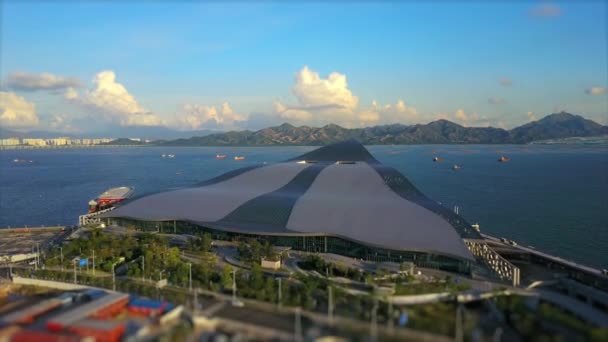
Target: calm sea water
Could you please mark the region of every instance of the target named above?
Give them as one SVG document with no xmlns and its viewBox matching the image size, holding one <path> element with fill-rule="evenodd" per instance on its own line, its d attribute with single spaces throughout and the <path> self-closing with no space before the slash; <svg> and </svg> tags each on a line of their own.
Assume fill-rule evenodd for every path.
<svg viewBox="0 0 608 342">
<path fill-rule="evenodd" d="M 479 223 L 483 232 L 500 237 L 505 236 L 524 244 L 565 258 L 600 267 L 608 267 L 608 146 L 484 145 L 419 145 L 415 146 L 369 146 L 371 153 L 383 163 L 399 170 L 426 194 L 450 208 L 458 204 L 461 214 L 472 223 Z M 134 186 L 138 194 L 188 186 L 236 168 L 259 163 L 280 161 L 310 151 L 312 147 L 214 148 L 99 148 L 52 150 L 0 150 L 0 227 L 75 224 L 79 215 L 87 211 L 87 202 L 108 188 L 125 185 Z M 245 161 L 214 160 L 215 153 L 247 156 Z M 512 158 L 509 163 L 498 163 L 497 158 L 503 154 Z M 443 163 L 432 163 L 433 155 L 444 157 Z M 13 159 L 32 159 L 33 163 L 14 163 Z M 162 153 L 176 155 L 174 159 L 160 158 Z M 462 166 L 459 171 L 451 170 L 453 163 Z"/>
</svg>

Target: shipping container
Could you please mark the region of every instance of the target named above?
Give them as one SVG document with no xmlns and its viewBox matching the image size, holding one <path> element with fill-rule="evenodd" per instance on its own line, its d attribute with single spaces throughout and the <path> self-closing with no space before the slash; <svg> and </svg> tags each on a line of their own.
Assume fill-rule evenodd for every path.
<svg viewBox="0 0 608 342">
<path fill-rule="evenodd" d="M 107 321 L 91 319 L 88 319 L 77 322 L 69 328 L 69 330 L 83 337 L 92 337 L 98 342 L 119 342 L 125 330 L 125 327 L 123 323 L 116 321 Z"/>
<path fill-rule="evenodd" d="M 22 324 L 29 324 L 33 323 L 35 318 L 40 315 L 61 306 L 61 302 L 57 299 L 48 299 L 31 305 L 4 315 L 0 319 L 0 323 L 9 324 L 19 323 Z"/>
<path fill-rule="evenodd" d="M 52 333 L 45 331 L 21 330 L 12 335 L 10 342 L 63 342 L 77 342 L 81 340 L 78 336 L 64 334 Z"/>
<path fill-rule="evenodd" d="M 167 307 L 171 304 L 164 302 L 153 300 L 139 298 L 133 300 L 129 303 L 128 310 L 133 314 L 145 315 L 148 316 L 153 315 L 157 315 L 161 314 L 166 311 Z"/>
<path fill-rule="evenodd" d="M 108 317 L 124 309 L 128 301 L 128 295 L 119 293 L 110 293 L 97 299 L 83 304 L 73 309 L 49 319 L 47 326 L 48 329 L 54 331 L 62 330 L 78 321 L 82 320 L 89 317 Z"/>
</svg>

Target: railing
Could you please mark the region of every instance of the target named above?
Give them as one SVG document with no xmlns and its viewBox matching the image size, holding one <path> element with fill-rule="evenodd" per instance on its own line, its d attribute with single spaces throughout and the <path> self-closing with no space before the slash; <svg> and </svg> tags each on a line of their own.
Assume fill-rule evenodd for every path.
<svg viewBox="0 0 608 342">
<path fill-rule="evenodd" d="M 79 226 L 83 226 L 89 224 L 98 224 L 102 222 L 98 216 L 102 214 L 110 211 L 116 208 L 114 207 L 110 207 L 110 208 L 99 211 L 93 213 L 82 215 L 79 216 Z"/>
<path fill-rule="evenodd" d="M 470 252 L 476 257 L 480 258 L 498 275 L 501 280 L 507 280 L 511 282 L 513 286 L 518 286 L 520 283 L 520 269 L 505 259 L 484 242 L 473 240 L 465 240 L 465 243 Z"/>
</svg>

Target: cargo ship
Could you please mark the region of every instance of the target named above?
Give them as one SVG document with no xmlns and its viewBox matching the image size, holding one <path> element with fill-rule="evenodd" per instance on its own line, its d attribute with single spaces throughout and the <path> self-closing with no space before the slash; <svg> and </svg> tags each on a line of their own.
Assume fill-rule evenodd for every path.
<svg viewBox="0 0 608 342">
<path fill-rule="evenodd" d="M 246 158 L 243 156 L 236 156 L 235 155 L 234 160 L 238 161 L 243 160 Z"/>
<path fill-rule="evenodd" d="M 99 195 L 96 199 L 94 199 L 89 202 L 89 213 L 93 213 L 102 210 L 107 209 L 115 205 L 115 204 L 130 198 L 134 191 L 133 187 L 115 187 L 117 188 L 112 188 Z"/>
<path fill-rule="evenodd" d="M 226 155 L 224 155 L 216 154 L 215 158 L 218 159 L 225 159 L 226 157 Z"/>
<path fill-rule="evenodd" d="M 497 160 L 500 162 L 507 162 L 511 159 L 508 157 L 502 156 Z"/>
</svg>

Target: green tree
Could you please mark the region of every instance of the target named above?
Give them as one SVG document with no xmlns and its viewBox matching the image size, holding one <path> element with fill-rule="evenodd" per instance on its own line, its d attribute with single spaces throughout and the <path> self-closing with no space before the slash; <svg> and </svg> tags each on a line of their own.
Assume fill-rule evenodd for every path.
<svg viewBox="0 0 608 342">
<path fill-rule="evenodd" d="M 250 283 L 252 288 L 257 291 L 261 291 L 264 285 L 264 276 L 262 272 L 261 265 L 258 263 L 253 263 L 251 269 L 251 274 Z"/>
<path fill-rule="evenodd" d="M 221 281 L 222 285 L 225 290 L 233 288 L 232 287 L 232 267 L 229 265 L 225 265 L 222 269 L 221 277 Z"/>
<path fill-rule="evenodd" d="M 201 241 L 201 249 L 202 251 L 207 253 L 212 251 L 212 239 L 211 234 L 207 233 L 204 233 L 202 238 Z"/>
</svg>

